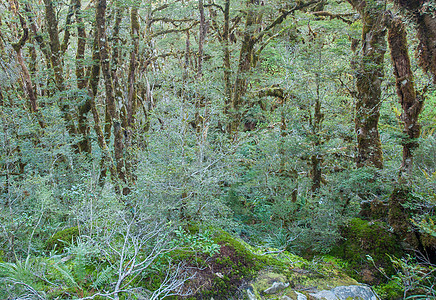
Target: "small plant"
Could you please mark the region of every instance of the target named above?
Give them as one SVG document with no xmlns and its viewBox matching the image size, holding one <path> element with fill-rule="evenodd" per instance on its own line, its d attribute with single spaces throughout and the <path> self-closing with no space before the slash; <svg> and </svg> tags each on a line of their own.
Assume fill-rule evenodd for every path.
<svg viewBox="0 0 436 300">
<path fill-rule="evenodd" d="M 176 238 L 172 243 L 175 246 L 183 248 L 186 248 L 192 251 L 208 254 L 210 257 L 219 252 L 220 246 L 214 242 L 211 234 L 207 229 L 203 232 L 192 233 L 188 232 L 181 227 L 180 227 L 174 231 Z"/>
<path fill-rule="evenodd" d="M 36 261 L 29 256 L 23 261 L 19 260 L 15 263 L 0 262 L 0 284 L 2 287 L 2 291 L 0 291 L 0 296 L 18 296 L 18 298 L 40 299 L 45 300 L 45 293 L 37 286 L 37 282 L 35 274 Z"/>
<path fill-rule="evenodd" d="M 394 295 L 402 296 L 403 299 L 432 299 L 436 298 L 436 288 L 435 284 L 436 280 L 436 266 L 432 264 L 424 259 L 423 262 L 419 263 L 412 256 L 408 255 L 400 259 L 393 257 L 389 257 L 394 267 L 396 272 L 393 276 L 389 277 L 383 268 L 376 267 L 380 273 L 384 275 L 389 280 L 387 284 L 381 286 L 377 289 L 381 296 L 385 294 L 386 299 L 395 299 Z M 375 267 L 374 260 L 369 255 L 367 258 Z"/>
</svg>

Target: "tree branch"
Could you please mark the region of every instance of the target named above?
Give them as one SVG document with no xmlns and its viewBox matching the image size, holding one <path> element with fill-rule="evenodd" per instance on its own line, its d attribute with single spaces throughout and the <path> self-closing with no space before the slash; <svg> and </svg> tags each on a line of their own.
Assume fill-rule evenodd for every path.
<svg viewBox="0 0 436 300">
<path fill-rule="evenodd" d="M 255 44 L 256 43 L 261 40 L 266 33 L 267 33 L 276 26 L 282 23 L 287 17 L 287 16 L 296 11 L 307 7 L 313 4 L 315 4 L 319 2 L 319 0 L 314 0 L 304 3 L 300 3 L 298 4 L 293 8 L 289 10 L 282 12 L 282 14 L 278 17 L 269 25 L 263 30 L 260 32 L 255 40 Z"/>
<path fill-rule="evenodd" d="M 212 4 L 204 4 L 204 7 L 215 7 L 222 11 L 224 14 L 224 10 L 222 6 L 221 8 L 221 6 L 214 3 L 210 3 Z"/>
<path fill-rule="evenodd" d="M 327 17 L 331 20 L 334 19 L 338 19 L 348 24 L 352 24 L 353 22 L 354 21 L 344 18 L 346 17 L 350 17 L 354 15 L 350 13 L 346 14 L 336 14 L 326 11 L 318 11 L 316 12 L 312 12 L 312 15 L 319 17 Z"/>
<path fill-rule="evenodd" d="M 175 29 L 171 29 L 162 31 L 152 34 L 152 37 L 155 37 L 160 35 L 169 34 L 167 33 L 182 32 L 189 31 L 191 29 L 196 25 L 200 23 L 201 22 L 197 21 L 190 25 L 188 28 Z"/>
</svg>

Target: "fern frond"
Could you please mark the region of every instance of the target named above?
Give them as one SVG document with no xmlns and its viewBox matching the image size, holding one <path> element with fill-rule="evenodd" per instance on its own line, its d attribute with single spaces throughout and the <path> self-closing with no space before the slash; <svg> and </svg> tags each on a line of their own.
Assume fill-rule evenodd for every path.
<svg viewBox="0 0 436 300">
<path fill-rule="evenodd" d="M 115 269 L 111 266 L 109 265 L 102 271 L 98 274 L 97 278 L 92 285 L 93 288 L 100 288 L 105 285 L 109 283 L 110 283 L 112 277 L 115 273 Z"/>
<path fill-rule="evenodd" d="M 71 287 L 75 286 L 74 287 L 80 288 L 79 284 L 75 281 L 74 277 L 70 270 L 69 271 L 66 267 L 59 264 L 54 264 L 53 267 L 54 268 L 57 270 L 62 277 L 61 279 L 69 286 Z"/>
</svg>

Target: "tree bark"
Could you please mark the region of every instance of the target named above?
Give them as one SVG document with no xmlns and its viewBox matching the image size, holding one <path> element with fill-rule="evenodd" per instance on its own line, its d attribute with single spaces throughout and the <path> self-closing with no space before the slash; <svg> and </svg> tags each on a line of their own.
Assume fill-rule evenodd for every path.
<svg viewBox="0 0 436 300">
<path fill-rule="evenodd" d="M 231 105 L 231 121 L 229 130 L 231 134 L 236 133 L 238 130 L 242 115 L 240 110 L 243 105 L 242 100 L 246 93 L 247 89 L 247 77 L 252 65 L 254 52 L 254 48 L 256 41 L 255 31 L 257 30 L 256 25 L 262 20 L 262 15 L 257 12 L 255 7 L 259 5 L 259 1 L 255 0 L 249 0 L 247 4 L 247 13 L 245 25 L 244 35 L 241 47 L 238 66 Z"/>
<path fill-rule="evenodd" d="M 314 144 L 314 152 L 311 157 L 312 171 L 312 185 L 311 189 L 314 194 L 320 189 L 322 180 L 322 170 L 321 168 L 323 159 L 321 154 L 317 152 L 319 152 L 321 144 L 321 140 L 320 133 L 322 120 L 323 116 L 321 110 L 321 105 L 320 92 L 319 88 L 320 86 L 319 73 L 315 73 L 316 81 L 316 95 L 314 113 L 314 118 L 312 126 L 312 133 L 315 139 Z M 319 66 L 321 63 L 321 48 L 319 51 Z"/>
<path fill-rule="evenodd" d="M 137 102 L 137 90 L 135 85 L 136 77 L 136 72 L 138 64 L 138 59 L 137 61 L 139 46 L 139 34 L 140 28 L 138 16 L 138 7 L 131 7 L 131 29 L 132 49 L 130 54 L 130 58 L 128 80 L 128 93 L 126 115 L 126 139 L 125 144 L 128 157 L 125 162 L 126 170 L 126 174 L 130 181 L 135 180 L 132 172 L 132 162 L 134 161 L 133 140 L 136 120 Z"/>
<path fill-rule="evenodd" d="M 205 39 L 206 29 L 205 18 L 204 11 L 203 0 L 198 0 L 198 7 L 200 15 L 199 36 L 199 40 L 198 59 L 197 78 L 200 78 L 202 75 L 203 69 L 202 71 L 203 61 L 203 48 Z"/>
<path fill-rule="evenodd" d="M 418 54 L 420 67 L 426 72 L 430 72 L 433 77 L 433 81 L 436 85 L 436 24 L 435 9 L 431 4 L 432 0 L 407 1 L 405 0 L 395 0 L 394 2 L 409 13 L 414 21 L 417 25 L 418 32 L 417 36 L 420 42 L 418 46 L 417 53 Z"/>
<path fill-rule="evenodd" d="M 224 59 L 224 71 L 225 93 L 225 114 L 227 114 L 230 106 L 232 95 L 231 75 L 230 52 L 229 46 L 230 24 L 230 0 L 226 0 L 224 8 L 224 28 L 223 37 Z"/>
<path fill-rule="evenodd" d="M 82 16 L 81 7 L 81 0 L 75 0 L 72 4 L 74 7 L 74 11 L 77 27 L 77 45 L 75 67 L 76 67 L 75 71 L 77 80 L 77 88 L 84 91 L 87 86 L 87 81 L 85 75 L 85 69 L 83 65 L 84 58 L 85 54 L 86 42 L 86 35 L 85 28 Z M 82 139 L 79 143 L 79 150 L 82 152 L 91 153 L 91 142 L 89 137 L 89 133 L 90 129 L 87 120 L 87 115 L 91 109 L 91 105 L 89 97 L 83 102 L 79 105 L 78 126 L 79 133 L 82 135 Z"/>
<path fill-rule="evenodd" d="M 47 65 L 49 66 L 50 62 L 50 53 L 49 48 L 45 42 L 42 36 L 42 35 L 39 34 L 37 24 L 33 17 L 35 17 L 30 8 L 30 5 L 27 3 L 24 8 L 29 22 L 29 26 L 32 33 L 44 56 L 46 60 Z"/>
<path fill-rule="evenodd" d="M 96 11 L 96 19 L 98 38 L 101 71 L 103 75 L 105 83 L 106 101 L 107 109 L 112 125 L 114 137 L 114 150 L 117 173 L 122 182 L 126 182 L 124 161 L 123 156 L 123 137 L 119 112 L 116 106 L 113 88 L 110 64 L 110 60 L 108 52 L 108 48 L 106 32 L 106 19 L 105 14 L 107 5 L 105 0 L 98 0 Z"/>
<path fill-rule="evenodd" d="M 86 38 L 85 25 L 83 21 L 81 9 L 81 0 L 75 0 L 74 5 L 74 11 L 76 20 L 78 40 L 77 39 L 76 62 L 76 67 L 77 86 L 80 90 L 87 86 L 87 81 L 85 77 L 85 70 L 83 64 L 84 57 L 86 44 Z"/>
<path fill-rule="evenodd" d="M 388 38 L 396 81 L 397 94 L 403 110 L 401 117 L 404 126 L 403 131 L 405 136 L 402 143 L 403 147 L 403 155 L 400 176 L 406 175 L 410 175 L 412 171 L 413 161 L 413 151 L 419 146 L 417 139 L 419 139 L 421 127 L 418 122 L 419 115 L 422 110 L 424 101 L 423 97 L 416 92 L 414 84 L 414 79 L 409 57 L 408 52 L 407 36 L 404 24 L 400 18 L 395 18 L 390 25 Z"/>
<path fill-rule="evenodd" d="M 93 116 L 94 122 L 94 129 L 96 133 L 97 137 L 98 144 L 103 154 L 103 165 L 100 176 L 99 180 L 101 185 L 103 183 L 106 175 L 105 173 L 107 169 L 104 165 L 108 165 L 110 172 L 111 176 L 116 183 L 118 181 L 117 174 L 117 170 L 106 142 L 104 133 L 102 129 L 100 117 L 97 108 L 95 100 L 96 95 L 97 95 L 99 79 L 100 79 L 100 59 L 98 41 L 98 33 L 96 30 L 94 41 L 92 58 L 93 64 L 91 70 L 88 86 L 88 91 L 90 108 Z M 115 184 L 116 191 L 119 185 Z"/>
<path fill-rule="evenodd" d="M 385 0 L 348 0 L 353 7 L 358 11 L 361 17 L 363 25 L 362 36 L 362 46 L 360 51 L 356 68 L 356 83 L 358 92 L 356 106 L 355 128 L 357 136 L 358 151 L 357 158 L 357 167 L 372 166 L 378 168 L 383 168 L 383 157 L 378 126 L 381 102 L 381 86 L 384 75 L 384 55 L 386 51 L 386 30 L 384 18 L 386 2 Z"/>
<path fill-rule="evenodd" d="M 50 58 L 51 66 L 53 70 L 57 89 L 61 92 L 61 93 L 65 91 L 65 84 L 63 76 L 63 70 L 61 62 L 61 48 L 59 40 L 58 29 L 58 23 L 52 0 L 44 0 L 45 8 L 45 14 L 50 41 L 50 51 L 51 49 Z M 63 115 L 64 120 L 65 119 L 69 133 L 73 136 L 77 133 L 73 118 L 69 112 L 70 108 L 67 103 L 60 104 Z M 61 97 L 61 101 L 66 101 L 65 97 Z"/>
<path fill-rule="evenodd" d="M 71 0 L 71 1 L 67 15 L 66 20 L 64 31 L 64 35 L 62 43 L 60 47 L 60 49 L 61 53 L 65 53 L 68 47 L 70 36 L 70 27 L 72 22 L 72 18 L 74 14 L 75 6 L 75 1 L 77 0 Z"/>
<path fill-rule="evenodd" d="M 118 6 L 114 9 L 116 10 L 115 17 L 115 23 L 113 27 L 113 33 L 111 37 L 112 42 L 112 54 L 110 66 L 111 66 L 111 71 L 112 83 L 114 94 L 114 99 L 117 99 L 118 96 L 122 94 L 119 83 L 117 68 L 118 64 L 121 64 L 119 60 L 120 56 L 119 34 L 121 21 L 122 21 L 123 7 Z M 112 124 L 111 113 L 110 115 L 109 108 L 106 104 L 104 129 L 106 142 L 108 144 L 110 143 Z M 116 5 L 119 5 L 119 2 L 116 2 Z M 109 49 L 107 51 L 109 54 Z"/>
<path fill-rule="evenodd" d="M 415 248 L 421 247 L 420 238 L 419 233 L 414 231 L 413 226 L 409 220 L 413 214 L 411 208 L 406 205 L 412 197 L 408 179 L 411 174 L 413 166 L 413 152 L 418 146 L 418 139 L 420 135 L 420 126 L 418 122 L 418 118 L 423 106 L 423 97 L 416 92 L 414 84 L 414 79 L 408 52 L 407 35 L 404 24 L 400 18 L 394 18 L 389 25 L 388 40 L 391 52 L 391 57 L 394 69 L 394 75 L 396 79 L 396 89 L 402 109 L 401 119 L 403 123 L 403 130 L 404 136 L 402 144 L 403 148 L 403 155 L 402 162 L 399 174 L 399 180 L 389 200 L 389 223 L 397 234 L 406 240 L 405 241 Z"/>
<path fill-rule="evenodd" d="M 29 99 L 29 103 L 30 111 L 36 115 L 39 124 L 42 129 L 45 125 L 40 114 L 38 110 L 37 101 L 37 95 L 34 88 L 29 70 L 28 69 L 22 56 L 22 48 L 25 44 L 29 37 L 28 29 L 25 21 L 23 17 L 19 15 L 20 22 L 23 29 L 23 34 L 18 42 L 13 44 L 12 46 L 15 51 L 17 56 L 17 60 L 22 70 L 23 80 L 25 89 L 27 93 Z"/>
</svg>

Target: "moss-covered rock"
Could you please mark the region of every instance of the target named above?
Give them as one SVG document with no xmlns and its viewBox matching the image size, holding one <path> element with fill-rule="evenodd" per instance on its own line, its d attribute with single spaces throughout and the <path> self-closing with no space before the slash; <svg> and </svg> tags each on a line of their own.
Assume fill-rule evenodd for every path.
<svg viewBox="0 0 436 300">
<path fill-rule="evenodd" d="M 330 289 L 340 286 L 357 285 L 356 281 L 337 268 L 334 264 L 317 261 L 309 261 L 285 251 L 279 251 L 275 249 L 265 249 L 255 248 L 224 231 L 220 231 L 215 234 L 214 241 L 220 245 L 220 252 L 210 257 L 203 257 L 200 263 L 198 257 L 190 263 L 196 266 L 196 276 L 187 285 L 187 289 L 196 290 L 196 293 L 187 299 L 246 299 L 250 292 L 256 299 L 297 299 L 299 293 L 309 296 L 308 292 L 315 292 L 326 289 Z M 185 261 L 189 261 L 188 257 L 184 256 Z"/>
<path fill-rule="evenodd" d="M 389 256 L 402 257 L 401 243 L 395 235 L 388 231 L 388 227 L 385 222 L 375 221 L 367 221 L 356 218 L 350 221 L 347 225 L 342 228 L 342 234 L 344 241 L 332 250 L 331 254 L 348 262 L 346 270 L 349 275 L 361 282 L 372 284 L 378 284 L 383 280 L 383 276 L 376 268 L 382 268 L 389 275 L 394 274 L 394 269 L 390 260 Z M 368 256 L 372 257 L 374 264 L 368 260 Z"/>
<path fill-rule="evenodd" d="M 79 229 L 76 225 L 75 227 L 70 227 L 63 230 L 59 231 L 52 236 L 51 238 L 46 241 L 45 246 L 46 250 L 51 250 L 55 249 L 58 252 L 63 252 L 64 248 L 72 243 L 76 240 L 80 233 L 79 234 Z"/>
<path fill-rule="evenodd" d="M 291 264 L 285 269 L 262 269 L 250 284 L 252 290 L 257 299 L 282 299 L 288 297 L 292 299 L 297 299 L 297 293 L 305 294 L 307 296 L 312 292 L 316 292 L 321 290 L 330 289 L 340 286 L 358 285 L 356 281 L 343 273 L 332 265 L 304 261 L 300 268 Z M 269 292 L 274 285 L 278 286 L 277 283 L 282 283 L 274 294 Z"/>
<path fill-rule="evenodd" d="M 333 263 L 333 259 L 328 260 L 316 258 L 310 261 L 288 252 L 276 249 L 254 247 L 224 231 L 218 230 L 213 231 L 210 227 L 208 231 L 213 232 L 213 241 L 219 245 L 219 252 L 212 255 L 189 251 L 178 250 L 171 253 L 169 259 L 173 264 L 183 262 L 193 277 L 185 284 L 184 291 L 194 292 L 183 299 L 248 299 L 301 299 L 304 294 L 309 300 L 314 298 L 309 294 L 344 286 L 357 286 L 358 282 L 346 274 Z M 158 288 L 165 276 L 165 272 L 157 272 L 153 275 L 142 279 L 145 288 L 152 290 Z M 168 265 L 165 261 L 161 266 Z"/>
</svg>

